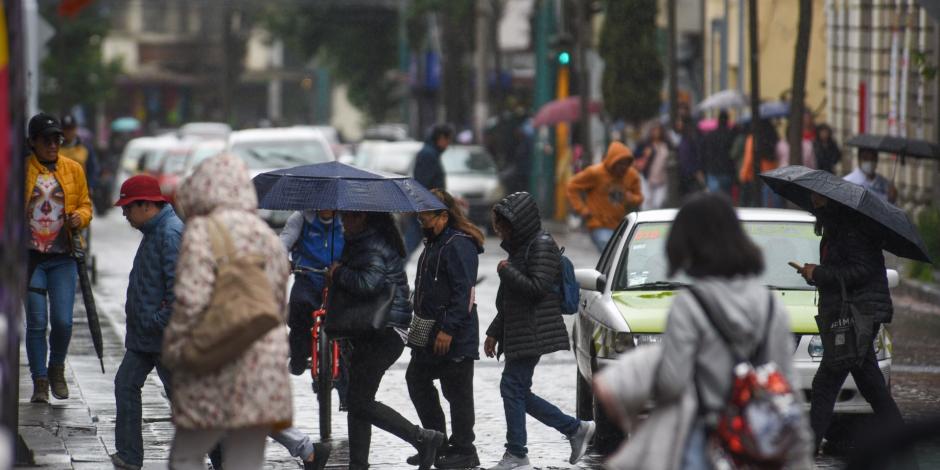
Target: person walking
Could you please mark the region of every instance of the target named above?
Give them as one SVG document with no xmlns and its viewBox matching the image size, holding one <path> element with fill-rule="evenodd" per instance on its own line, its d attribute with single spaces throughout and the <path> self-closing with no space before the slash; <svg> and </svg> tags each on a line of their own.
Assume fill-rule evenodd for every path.
<svg viewBox="0 0 940 470">
<path fill-rule="evenodd" d="M 813 143 L 813 152 L 815 156 L 818 169 L 835 174 L 835 166 L 841 162 L 842 153 L 839 147 L 833 138 L 831 126 L 824 123 L 817 126 L 815 139 Z"/>
<path fill-rule="evenodd" d="M 708 192 L 723 192 L 730 197 L 734 179 L 734 162 L 731 156 L 731 149 L 734 143 L 735 133 L 729 126 L 729 116 L 726 110 L 721 110 L 718 119 L 718 128 L 705 135 L 703 146 L 703 164 Z"/>
<path fill-rule="evenodd" d="M 738 357 L 760 357 L 775 364 L 790 384 L 797 386 L 799 378 L 792 362 L 793 343 L 789 315 L 782 304 L 759 277 L 765 268 L 762 251 L 746 234 L 728 198 L 724 194 L 708 193 L 694 196 L 685 203 L 676 216 L 666 242 L 666 252 L 670 279 L 680 273 L 691 278 L 691 286 L 677 295 L 670 308 L 661 346 L 661 356 L 653 374 L 651 401 L 659 408 L 676 406 L 690 390 L 698 399 L 697 408 L 689 428 L 657 430 L 663 439 L 672 443 L 668 464 L 657 468 L 711 469 L 707 446 L 718 417 L 728 405 Z M 605 374 L 595 381 L 595 392 L 606 408 L 616 410 L 620 407 L 621 394 L 627 393 L 618 381 L 621 377 L 634 376 L 624 372 L 618 377 Z M 793 447 L 787 458 L 787 468 L 812 469 L 811 438 L 804 419 L 799 425 L 799 444 Z M 637 468 L 643 468 L 642 464 L 631 462 Z"/>
<path fill-rule="evenodd" d="M 739 181 L 743 184 L 759 185 L 761 189 L 761 198 L 763 207 L 782 208 L 784 204 L 783 199 L 771 190 L 769 186 L 760 181 L 754 171 L 754 158 L 759 159 L 760 174 L 777 168 L 779 164 L 776 153 L 779 137 L 770 120 L 762 117 L 755 126 L 759 137 L 756 148 L 753 133 L 746 138 L 744 150 L 744 158 L 739 173 Z"/>
<path fill-rule="evenodd" d="M 39 113 L 31 118 L 28 124 L 28 143 L 32 152 L 26 161 L 25 200 L 26 223 L 29 228 L 26 310 L 26 352 L 33 384 L 33 392 L 30 401 L 34 403 L 48 403 L 50 384 L 53 397 L 61 400 L 70 397 L 65 377 L 65 362 L 72 331 L 73 310 L 78 273 L 75 259 L 71 255 L 74 233 L 88 227 L 92 218 L 92 208 L 85 176 L 80 164 L 60 156 L 59 150 L 64 138 L 59 120 L 45 113 Z M 46 337 L 47 325 L 51 325 L 48 343 Z"/>
<path fill-rule="evenodd" d="M 695 122 L 688 117 L 678 119 L 675 125 L 677 159 L 679 172 L 678 187 L 680 197 L 684 197 L 705 188 L 705 177 L 703 169 L 701 142 L 701 137 Z"/>
<path fill-rule="evenodd" d="M 211 373 L 195 373 L 184 368 L 183 351 L 192 340 L 191 331 L 204 319 L 213 294 L 217 264 L 211 241 L 210 223 L 217 223 L 223 227 L 235 251 L 264 258 L 263 271 L 272 287 L 275 300 L 286 316 L 285 292 L 289 268 L 286 251 L 274 232 L 256 214 L 257 198 L 246 167 L 240 158 L 228 154 L 204 160 L 181 186 L 177 202 L 188 218 L 177 263 L 173 311 L 163 337 L 163 362 L 172 373 L 172 416 L 176 429 L 170 452 L 170 468 L 176 470 L 204 470 L 205 454 L 220 442 L 225 470 L 259 469 L 263 467 L 266 437 L 270 432 L 290 427 L 292 416 L 292 398 L 289 374 L 283 363 L 289 354 L 285 327 L 276 327 L 251 344 L 239 357 Z"/>
<path fill-rule="evenodd" d="M 61 121 L 64 140 L 60 150 L 60 154 L 81 164 L 84 171 L 90 192 L 94 192 L 97 186 L 98 176 L 100 171 L 97 157 L 92 146 L 88 145 L 82 141 L 78 134 L 78 124 L 76 119 L 71 114 L 67 114 L 62 117 Z"/>
<path fill-rule="evenodd" d="M 419 319 L 435 322 L 427 338 L 421 338 L 426 345 L 414 347 L 406 375 L 409 393 L 423 427 L 447 434 L 444 414 L 434 380 L 439 380 L 445 397 L 450 405 L 452 432 L 450 438 L 438 453 L 435 463 L 436 468 L 471 468 L 480 464 L 474 442 L 475 415 L 473 386 L 474 362 L 479 359 L 479 321 L 474 292 L 478 269 L 478 257 L 483 251 L 484 235 L 468 219 L 451 195 L 442 190 L 431 190 L 448 209 L 419 213 L 426 239 L 425 248 L 418 261 L 418 270 L 415 285 L 415 314 Z M 407 462 L 416 465 L 418 455 Z"/>
<path fill-rule="evenodd" d="M 446 124 L 437 124 L 432 129 L 423 146 L 416 155 L 413 178 L 427 189 L 446 189 L 446 174 L 441 160 L 441 156 L 451 143 L 454 136 L 454 129 Z M 420 246 L 422 238 L 421 224 L 415 216 L 407 216 L 403 223 L 405 245 L 407 254 L 406 259 Z"/>
<path fill-rule="evenodd" d="M 884 230 L 874 226 L 868 219 L 817 193 L 812 193 L 817 234 L 822 236 L 820 243 L 820 264 L 804 264 L 798 271 L 810 285 L 816 286 L 819 296 L 818 306 L 820 323 L 829 324 L 840 316 L 843 303 L 850 300 L 861 313 L 855 321 L 872 321 L 871 333 L 876 335 L 882 324 L 892 322 L 893 306 L 888 284 L 882 247 Z M 822 360 L 813 379 L 810 417 L 817 451 L 829 427 L 837 397 L 846 377 L 851 374 L 861 394 L 871 406 L 880 425 L 885 429 L 902 425 L 903 419 L 878 364 L 872 338 L 857 343 L 867 345 L 854 363 L 836 362 L 824 348 Z M 849 297 L 843 299 L 843 291 Z M 834 335 L 830 332 L 820 335 Z"/>
<path fill-rule="evenodd" d="M 602 162 L 586 168 L 574 176 L 567 184 L 567 195 L 572 208 L 585 220 L 593 242 L 598 250 L 602 251 L 625 215 L 630 212 L 638 209 L 645 199 L 641 191 L 640 176 L 636 169 L 632 168 L 634 160 L 632 152 L 624 144 L 615 141 L 611 143 Z"/>
<path fill-rule="evenodd" d="M 434 464 L 437 452 L 445 440 L 442 432 L 422 428 L 411 423 L 394 409 L 375 400 L 384 373 L 401 355 L 404 349 L 406 331 L 410 324 L 412 309 L 407 278 L 404 268 L 405 246 L 391 215 L 387 213 L 355 212 L 340 212 L 345 234 L 345 246 L 340 260 L 332 266 L 328 274 L 330 286 L 335 286 L 358 296 L 368 297 L 378 295 L 390 284 L 395 286 L 394 297 L 385 327 L 375 334 L 356 336 L 349 339 L 349 380 L 347 393 L 349 448 L 349 469 L 361 470 L 369 468 L 369 455 L 373 425 L 390 433 L 414 446 L 419 452 L 419 469 L 428 470 Z"/>
<path fill-rule="evenodd" d="M 877 173 L 878 157 L 878 151 L 874 149 L 864 148 L 858 149 L 858 167 L 843 178 L 847 181 L 863 186 L 879 197 L 893 204 L 897 201 L 897 189 L 893 183 L 883 176 Z"/>
<path fill-rule="evenodd" d="M 646 141 L 640 146 L 634 154 L 644 159 L 646 163 L 640 172 L 647 182 L 643 190 L 644 199 L 641 206 L 641 210 L 653 210 L 663 208 L 668 192 L 668 177 L 666 167 L 669 155 L 669 146 L 665 139 L 665 130 L 663 125 L 656 122 L 649 129 Z"/>
<path fill-rule="evenodd" d="M 500 284 L 496 301 L 497 315 L 487 329 L 483 352 L 489 357 L 507 356 L 500 383 L 500 393 L 503 400 L 507 428 L 505 452 L 500 462 L 489 470 L 531 470 L 527 454 L 526 413 L 568 437 L 571 448 L 569 463 L 574 464 L 583 456 L 595 430 L 595 423 L 582 421 L 568 415 L 531 391 L 533 374 L 542 355 L 570 349 L 567 331 L 562 317 L 560 291 L 561 261 L 559 249 L 551 235 L 542 230 L 539 210 L 533 197 L 527 192 L 516 192 L 504 198 L 493 207 L 494 229 L 502 240 L 501 247 L 508 252 L 508 258 L 500 261 L 497 268 Z"/>
<path fill-rule="evenodd" d="M 117 469 L 139 470 L 143 464 L 144 452 L 142 436 L 142 413 L 141 390 L 151 371 L 155 368 L 170 399 L 170 375 L 161 362 L 162 335 L 170 316 L 174 298 L 175 269 L 184 226 L 168 201 L 161 193 L 158 181 L 150 175 L 137 175 L 124 182 L 120 189 L 120 199 L 113 205 L 120 207 L 129 224 L 143 233 L 133 264 L 128 283 L 125 307 L 126 321 L 125 353 L 114 380 L 116 407 L 115 432 L 115 453 L 110 456 L 112 462 Z"/>
</svg>

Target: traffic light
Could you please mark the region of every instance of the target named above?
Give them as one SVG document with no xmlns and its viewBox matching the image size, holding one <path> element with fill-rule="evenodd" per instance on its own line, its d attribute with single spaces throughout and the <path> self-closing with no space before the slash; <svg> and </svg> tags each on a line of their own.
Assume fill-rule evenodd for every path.
<svg viewBox="0 0 940 470">
<path fill-rule="evenodd" d="M 558 63 L 561 65 L 569 65 L 570 63 L 571 57 L 569 52 L 567 51 L 561 51 L 558 55 Z"/>
</svg>

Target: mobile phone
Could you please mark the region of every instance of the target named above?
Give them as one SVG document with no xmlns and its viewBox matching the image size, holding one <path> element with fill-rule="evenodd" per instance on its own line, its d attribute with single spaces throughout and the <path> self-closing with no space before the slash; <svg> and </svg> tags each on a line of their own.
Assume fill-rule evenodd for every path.
<svg viewBox="0 0 940 470">
<path fill-rule="evenodd" d="M 800 265 L 795 262 L 789 261 L 791 262 L 788 262 L 789 265 L 799 271 L 803 269 L 803 266 Z"/>
</svg>

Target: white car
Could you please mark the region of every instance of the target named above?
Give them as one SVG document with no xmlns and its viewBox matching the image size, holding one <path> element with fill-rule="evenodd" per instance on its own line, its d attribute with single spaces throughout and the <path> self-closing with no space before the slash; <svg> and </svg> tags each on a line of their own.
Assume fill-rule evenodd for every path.
<svg viewBox="0 0 940 470">
<path fill-rule="evenodd" d="M 328 142 L 318 130 L 308 127 L 287 127 L 283 128 L 266 128 L 235 131 L 228 136 L 227 151 L 241 158 L 249 168 L 252 177 L 265 172 L 302 165 L 336 161 Z M 279 227 L 284 225 L 291 212 L 281 211 L 261 210 L 258 214 L 272 226 Z"/>
<path fill-rule="evenodd" d="M 579 313 L 572 330 L 572 341 L 578 368 L 577 408 L 580 419 L 591 419 L 598 410 L 590 386 L 593 373 L 615 359 L 621 353 L 642 345 L 658 342 L 665 329 L 668 310 L 677 291 L 687 279 L 669 279 L 665 247 L 667 236 L 677 210 L 657 210 L 633 213 L 625 217 L 601 255 L 595 268 L 577 269 L 576 274 L 581 290 Z M 793 357 L 801 388 L 808 403 L 812 382 L 822 356 L 822 345 L 815 322 L 817 293 L 787 262 L 819 263 L 819 238 L 814 231 L 815 216 L 802 211 L 767 209 L 738 209 L 737 213 L 747 233 L 763 251 L 766 267 L 762 279 L 781 300 L 789 313 L 796 346 Z M 849 376 L 839 394 L 835 409 L 837 414 L 873 412 Z M 875 349 L 880 369 L 890 385 L 892 346 L 888 332 L 882 328 L 875 341 Z M 889 286 L 894 287 L 898 282 L 897 271 L 888 270 Z M 607 427 L 609 422 L 601 415 L 597 421 Z"/>
</svg>

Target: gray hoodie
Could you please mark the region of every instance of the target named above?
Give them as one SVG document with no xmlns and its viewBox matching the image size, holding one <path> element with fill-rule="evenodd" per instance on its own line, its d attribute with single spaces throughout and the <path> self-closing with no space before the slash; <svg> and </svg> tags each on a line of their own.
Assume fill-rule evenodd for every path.
<svg viewBox="0 0 940 470">
<path fill-rule="evenodd" d="M 693 383 L 693 376 L 701 398 L 701 406 L 708 410 L 721 410 L 727 401 L 732 385 L 733 356 L 691 293 L 682 291 L 675 299 L 670 309 L 665 333 L 662 342 L 663 354 L 653 385 L 654 395 L 658 402 L 669 403 L 680 399 L 688 384 Z M 695 287 L 708 303 L 716 321 L 727 335 L 735 341 L 734 347 L 739 355 L 751 358 L 766 330 L 770 301 L 769 290 L 754 278 L 721 279 L 708 278 L 695 280 Z M 775 362 L 795 390 L 800 390 L 800 384 L 792 363 L 793 341 L 788 313 L 775 295 L 773 301 L 774 314 L 767 338 L 766 360 Z M 792 468 L 811 468 L 812 437 L 805 419 L 802 424 L 801 441 L 802 445 L 789 462 Z M 797 399 L 802 401 L 801 393 L 796 393 Z"/>
</svg>

